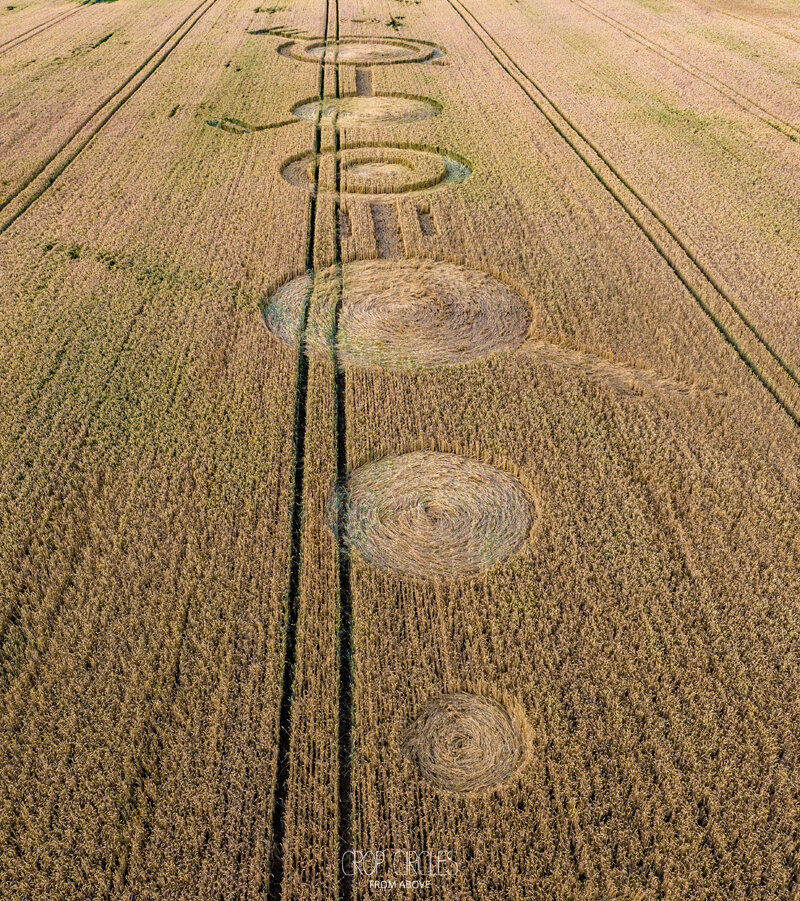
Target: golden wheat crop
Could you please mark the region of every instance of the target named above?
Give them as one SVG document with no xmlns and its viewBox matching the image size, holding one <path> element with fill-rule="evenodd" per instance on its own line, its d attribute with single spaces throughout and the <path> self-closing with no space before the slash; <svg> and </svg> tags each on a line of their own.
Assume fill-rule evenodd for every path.
<svg viewBox="0 0 800 901">
<path fill-rule="evenodd" d="M 779 0 L 759 4 L 553 0 L 304 0 L 261 6 L 240 0 L 79 3 L 20 0 L 0 12 L 0 165 L 0 894 L 5 899 L 364 899 L 758 899 L 799 898 L 800 745 L 795 724 L 800 692 L 800 536 L 797 213 L 797 13 Z"/>
</svg>

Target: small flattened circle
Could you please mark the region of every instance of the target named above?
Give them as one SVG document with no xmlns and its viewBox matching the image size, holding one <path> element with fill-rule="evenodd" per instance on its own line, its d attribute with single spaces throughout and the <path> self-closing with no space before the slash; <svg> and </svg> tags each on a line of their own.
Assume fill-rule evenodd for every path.
<svg viewBox="0 0 800 901">
<path fill-rule="evenodd" d="M 372 96 L 352 96 L 303 102 L 293 108 L 292 113 L 298 118 L 309 121 L 316 121 L 321 112 L 322 121 L 330 121 L 335 118 L 341 127 L 410 123 L 434 117 L 440 114 L 441 106 L 425 98 L 394 95 L 374 95 Z"/>
<path fill-rule="evenodd" d="M 439 790 L 464 795 L 483 793 L 499 787 L 516 773 L 523 764 L 526 752 L 524 730 L 519 715 L 492 699 L 479 695 L 462 692 L 437 697 L 428 702 L 422 712 L 405 730 L 400 739 L 401 751 L 424 778 Z"/>
</svg>

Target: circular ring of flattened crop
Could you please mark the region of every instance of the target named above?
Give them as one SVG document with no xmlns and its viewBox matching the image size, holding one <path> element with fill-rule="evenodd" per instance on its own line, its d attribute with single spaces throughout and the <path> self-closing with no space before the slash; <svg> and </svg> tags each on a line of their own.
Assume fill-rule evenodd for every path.
<svg viewBox="0 0 800 901">
<path fill-rule="evenodd" d="M 326 63 L 337 63 L 347 65 L 384 65 L 400 63 L 423 62 L 433 58 L 437 53 L 437 47 L 426 43 L 402 39 L 378 39 L 366 37 L 342 37 L 338 42 L 317 40 L 308 42 L 295 42 L 288 46 L 287 51 L 292 58 L 307 62 L 319 63 L 323 58 Z"/>
<path fill-rule="evenodd" d="M 489 698 L 464 692 L 438 696 L 427 703 L 421 714 L 405 730 L 400 738 L 400 747 L 404 755 L 427 781 L 440 790 L 461 795 L 468 795 L 490 791 L 508 780 L 523 764 L 526 752 L 524 730 L 518 719 L 499 703 Z"/>
<path fill-rule="evenodd" d="M 521 549 L 530 532 L 535 516 L 534 506 L 517 479 L 505 472 L 487 464 L 455 454 L 426 451 L 417 451 L 368 463 L 350 474 L 342 498 L 332 492 L 329 503 L 332 521 L 343 504 L 344 542 L 371 565 L 405 575 L 427 578 L 468 576 L 490 569 Z"/>
<path fill-rule="evenodd" d="M 388 145 L 367 145 L 346 148 L 339 153 L 341 178 L 340 191 L 369 197 L 381 197 L 434 190 L 463 182 L 471 173 L 470 167 L 455 156 L 422 148 L 413 148 Z M 280 172 L 287 182 L 310 192 L 314 191 L 314 172 L 319 171 L 319 193 L 332 193 L 335 189 L 333 178 L 332 150 L 326 149 L 319 154 L 317 168 L 312 151 L 286 160 Z"/>
<path fill-rule="evenodd" d="M 293 115 L 302 120 L 316 121 L 321 109 L 321 119 L 326 122 L 336 119 L 340 126 L 376 126 L 409 123 L 438 116 L 441 111 L 440 105 L 426 98 L 400 95 L 374 95 L 372 96 L 350 96 L 320 100 L 309 100 L 296 105 L 292 110 Z"/>
<path fill-rule="evenodd" d="M 345 367 L 424 368 L 468 363 L 493 354 L 516 350 L 526 338 L 532 321 L 531 307 L 517 292 L 488 274 L 457 264 L 418 259 L 363 261 L 345 264 L 340 271 L 333 267 L 316 273 L 314 280 L 306 274 L 286 284 L 271 297 L 264 310 L 269 330 L 283 342 L 296 344 L 303 301 L 308 296 L 312 298 L 306 332 L 306 351 L 316 357 L 331 357 L 333 306 L 341 293 L 342 302 L 337 335 L 337 359 Z"/>
<path fill-rule="evenodd" d="M 380 148 L 366 148 L 354 150 L 344 150 L 341 155 L 341 190 L 345 193 L 373 195 L 396 194 L 421 191 L 443 183 L 448 178 L 448 169 L 444 157 L 437 154 L 414 152 L 410 154 L 407 150 L 396 150 Z"/>
</svg>

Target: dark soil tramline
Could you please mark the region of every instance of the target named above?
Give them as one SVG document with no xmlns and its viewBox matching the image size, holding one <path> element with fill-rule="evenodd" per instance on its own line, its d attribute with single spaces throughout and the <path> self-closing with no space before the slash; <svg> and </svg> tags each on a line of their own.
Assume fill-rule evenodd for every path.
<svg viewBox="0 0 800 901">
<path fill-rule="evenodd" d="M 314 278 L 304 298 L 298 331 L 298 346 L 294 430 L 293 490 L 291 511 L 290 553 L 285 625 L 284 664 L 278 727 L 278 746 L 273 804 L 271 819 L 271 844 L 268 888 L 267 895 L 268 901 L 281 901 L 284 869 L 283 850 L 285 834 L 285 814 L 290 768 L 292 703 L 295 671 L 297 627 L 299 612 L 300 577 L 302 540 L 302 514 L 308 379 L 308 358 L 305 351 L 306 322 Z M 313 163 L 314 190 L 310 192 L 309 200 L 305 265 L 308 272 L 313 272 L 316 241 L 317 186 L 319 179 L 319 156 L 321 148 L 322 108 L 321 103 L 314 128 Z M 321 60 L 318 69 L 318 94 L 321 101 L 324 95 L 325 65 Z M 325 0 L 324 41 L 328 41 L 329 0 Z"/>
<path fill-rule="evenodd" d="M 298 371 L 295 428 L 295 471 L 291 557 L 287 606 L 284 680 L 281 706 L 278 760 L 272 828 L 273 834 L 269 894 L 270 901 L 280 899 L 283 874 L 284 812 L 287 792 L 301 558 L 302 505 L 308 365 L 309 313 L 314 291 L 314 224 L 317 196 L 321 192 L 320 163 L 325 92 L 325 68 L 330 65 L 333 79 L 333 135 L 334 259 L 324 278 L 336 278 L 336 297 L 330 341 L 333 378 L 335 483 L 332 489 L 333 523 L 338 551 L 337 659 L 338 673 L 338 847 L 340 864 L 353 845 L 352 779 L 354 679 L 353 615 L 350 554 L 359 537 L 349 535 L 349 514 L 355 495 L 369 481 L 370 465 L 351 472 L 348 465 L 346 403 L 348 359 L 340 357 L 341 321 L 347 302 L 343 285 L 348 265 L 342 262 L 342 236 L 349 228 L 349 216 L 343 205 L 343 160 L 338 105 L 343 98 L 340 88 L 340 65 L 356 65 L 357 97 L 372 97 L 371 66 L 430 61 L 425 59 L 380 59 L 382 46 L 395 47 L 389 42 L 350 38 L 345 61 L 338 58 L 340 46 L 338 0 L 334 0 L 334 35 L 328 36 L 330 9 L 327 2 L 324 40 L 315 44 L 320 72 L 310 202 L 309 237 L 305 279 L 307 283 L 297 322 Z M 486 515 L 497 533 L 508 535 L 506 543 L 453 532 L 449 547 L 427 545 L 428 510 L 412 500 L 420 535 L 410 548 L 421 562 L 416 572 L 412 562 L 407 572 L 418 577 L 459 579 L 494 565 L 521 549 L 535 518 L 533 504 L 514 476 L 457 455 L 425 451 L 378 461 L 371 467 L 390 467 L 396 481 L 418 496 L 435 494 L 437 503 L 462 525 Z M 409 742 L 404 754 L 433 787 L 458 792 L 466 785 L 472 794 L 493 789 L 519 769 L 525 760 L 524 712 L 505 708 L 495 700 L 464 693 L 434 697 L 409 733 L 423 738 Z M 365 203 L 374 228 L 380 266 L 404 261 L 406 253 L 393 198 L 407 189 L 400 185 L 377 191 L 349 192 L 347 204 Z M 460 732 L 483 748 L 488 756 L 478 770 L 452 757 L 448 742 L 425 745 L 433 721 L 437 732 Z M 391 569 L 393 558 L 404 554 L 400 532 L 367 561 Z M 353 898 L 352 874 L 338 866 L 338 888 L 341 901 Z M 436 232 L 430 202 L 419 207 L 420 229 Z M 366 506 L 391 505 L 393 498 L 379 491 L 373 498 L 367 491 Z M 304 62 L 314 58 L 310 53 L 281 49 L 282 55 Z M 487 515 L 477 494 L 488 488 Z M 447 558 L 441 566 L 428 565 L 443 553 Z M 402 150 L 404 145 L 393 145 L 380 150 Z M 495 314 L 500 318 L 508 313 L 504 307 Z M 479 278 L 489 278 L 472 270 L 465 270 Z M 489 290 L 489 305 L 497 301 Z"/>
</svg>

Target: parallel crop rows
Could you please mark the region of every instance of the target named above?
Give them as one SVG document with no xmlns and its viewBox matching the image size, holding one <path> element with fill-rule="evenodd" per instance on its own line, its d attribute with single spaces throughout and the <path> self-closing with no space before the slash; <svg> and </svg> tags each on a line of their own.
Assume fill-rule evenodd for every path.
<svg viewBox="0 0 800 901">
<path fill-rule="evenodd" d="M 512 78 L 608 192 L 622 207 L 671 269 L 726 341 L 789 417 L 800 427 L 800 380 L 794 370 L 757 330 L 739 304 L 703 265 L 686 243 L 660 214 L 612 164 L 604 154 L 542 90 L 532 77 L 522 70 L 461 0 L 447 1 L 507 75 Z"/>
</svg>

